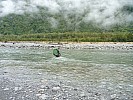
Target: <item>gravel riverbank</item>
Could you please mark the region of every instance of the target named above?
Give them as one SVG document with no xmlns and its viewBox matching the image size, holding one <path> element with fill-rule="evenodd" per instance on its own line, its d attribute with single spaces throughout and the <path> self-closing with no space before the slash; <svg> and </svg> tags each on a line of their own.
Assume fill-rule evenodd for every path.
<svg viewBox="0 0 133 100">
<path fill-rule="evenodd" d="M 50 49 L 55 47 L 59 47 L 63 49 L 101 49 L 102 51 L 102 49 L 106 50 L 104 49 L 119 50 L 133 50 L 133 42 L 92 42 L 72 43 L 73 42 L 67 43 L 62 43 L 64 42 L 60 43 L 44 42 L 5 42 L 7 43 L 3 42 L 0 42 L 0 47 L 7 47 L 22 48 L 43 48 Z"/>
</svg>

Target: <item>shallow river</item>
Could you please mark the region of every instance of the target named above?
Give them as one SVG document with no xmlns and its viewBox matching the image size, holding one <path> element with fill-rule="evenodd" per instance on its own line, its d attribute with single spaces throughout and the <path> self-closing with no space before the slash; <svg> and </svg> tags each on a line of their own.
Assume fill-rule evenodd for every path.
<svg viewBox="0 0 133 100">
<path fill-rule="evenodd" d="M 3 99 L 4 100 L 9 100 L 7 93 L 2 91 L 6 90 L 8 90 L 12 89 L 9 84 L 4 83 L 4 79 L 14 83 L 16 87 L 17 85 L 22 86 L 22 89 L 25 84 L 27 84 L 32 86 L 36 84 L 38 84 L 37 85 L 45 83 L 45 85 L 48 84 L 46 85 L 52 84 L 51 87 L 53 86 L 60 85 L 68 86 L 67 88 L 71 89 L 72 86 L 76 92 L 77 89 L 77 96 L 84 97 L 84 99 L 89 100 L 111 100 L 119 99 L 122 100 L 132 100 L 133 96 L 133 51 L 121 50 L 64 50 L 60 49 L 61 55 L 62 56 L 57 58 L 52 55 L 52 49 L 22 48 L 10 48 L 2 47 L 4 48 L 0 48 L 0 71 L 1 89 L 0 91 L 4 93 L 5 93 L 6 97 L 6 99 L 2 94 L 2 93 L 0 95 Z M 76 96 L 75 92 L 72 91 L 65 89 L 69 92 L 71 92 L 72 96 L 67 96 L 63 98 L 68 98 L 68 100 L 76 100 Z M 47 99 L 51 100 L 52 94 L 44 94 L 46 95 L 39 98 L 41 99 Z M 93 92 L 95 92 L 96 98 L 92 98 L 95 96 L 90 95 L 88 91 Z M 10 98 L 13 98 L 14 93 L 11 96 L 9 92 Z M 65 100 L 60 97 L 60 99 L 58 100 Z M 21 98 L 17 97 L 15 97 L 19 99 Z M 22 97 L 25 98 L 25 96 Z M 102 95 L 101 97 L 99 96 Z M 13 99 L 16 100 L 18 99 Z"/>
</svg>

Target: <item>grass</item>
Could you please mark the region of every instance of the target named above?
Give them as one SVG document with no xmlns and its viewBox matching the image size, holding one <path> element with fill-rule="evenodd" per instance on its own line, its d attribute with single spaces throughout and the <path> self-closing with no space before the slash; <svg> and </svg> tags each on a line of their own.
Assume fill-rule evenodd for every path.
<svg viewBox="0 0 133 100">
<path fill-rule="evenodd" d="M 74 32 L 70 33 L 71 32 L 68 32 L 64 33 L 41 33 L 31 34 L 27 34 L 13 35 L 15 34 L 6 35 L 0 34 L 0 41 L 45 41 L 60 42 L 133 42 L 133 35 L 132 33 L 120 32 L 116 33 L 112 32 L 100 33 L 95 33 L 81 32 L 83 33 L 79 32 L 79 33 Z"/>
</svg>

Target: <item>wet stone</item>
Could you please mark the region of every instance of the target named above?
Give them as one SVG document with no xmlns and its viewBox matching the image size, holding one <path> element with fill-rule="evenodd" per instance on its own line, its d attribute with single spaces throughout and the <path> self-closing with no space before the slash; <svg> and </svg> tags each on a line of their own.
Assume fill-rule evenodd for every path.
<svg viewBox="0 0 133 100">
<path fill-rule="evenodd" d="M 36 96 L 40 96 L 42 95 L 38 93 L 37 95 L 36 93 Z"/>
<path fill-rule="evenodd" d="M 86 94 L 85 93 L 81 93 L 80 96 L 81 97 L 86 97 Z"/>
<path fill-rule="evenodd" d="M 11 90 L 9 88 L 5 88 L 4 91 L 6 91 Z"/>
<path fill-rule="evenodd" d="M 116 94 L 112 94 L 111 97 L 111 99 L 114 99 L 118 96 Z"/>
<path fill-rule="evenodd" d="M 22 89 L 22 87 L 15 87 L 14 90 L 17 91 Z"/>
<path fill-rule="evenodd" d="M 42 94 L 38 97 L 41 99 L 45 100 L 49 97 L 45 94 Z"/>
<path fill-rule="evenodd" d="M 53 86 L 52 91 L 59 91 L 60 89 L 60 87 L 54 87 Z"/>
<path fill-rule="evenodd" d="M 74 91 L 78 91 L 78 89 L 76 88 L 74 88 Z"/>
<path fill-rule="evenodd" d="M 44 93 L 45 90 L 43 89 L 39 89 L 38 92 L 40 93 Z"/>
</svg>

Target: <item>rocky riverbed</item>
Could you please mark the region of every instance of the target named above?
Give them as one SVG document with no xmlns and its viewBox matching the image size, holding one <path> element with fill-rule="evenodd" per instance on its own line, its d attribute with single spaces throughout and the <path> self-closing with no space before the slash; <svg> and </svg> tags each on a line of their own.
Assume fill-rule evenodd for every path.
<svg viewBox="0 0 133 100">
<path fill-rule="evenodd" d="M 27 84 L 27 82 L 26 81 L 24 85 L 20 84 L 19 85 L 13 82 L 7 78 L 5 79 L 1 79 L 0 84 L 0 96 L 1 100 L 132 100 L 133 96 L 132 94 L 133 92 L 131 90 L 123 91 L 123 86 L 114 86 L 114 88 L 106 87 L 106 83 L 102 83 L 104 84 L 102 88 L 101 89 L 97 87 L 93 87 L 88 85 L 89 86 L 82 85 L 84 84 L 77 85 L 70 81 L 66 83 L 65 81 L 65 83 L 61 81 L 57 80 L 55 81 L 43 80 L 39 83 L 35 83 Z M 126 87 L 133 88 L 132 86 L 128 86 Z M 114 89 L 117 88 L 117 91 Z"/>
<path fill-rule="evenodd" d="M 0 42 L 0 100 L 133 100 L 133 62 L 133 43 L 56 43 L 24 42 Z M 51 49 L 59 46 L 62 51 L 62 57 L 57 58 L 53 57 Z M 78 57 L 74 55 L 79 54 Z"/>
<path fill-rule="evenodd" d="M 123 49 L 126 50 L 133 50 L 133 42 L 87 42 L 75 43 L 71 42 L 69 43 L 65 42 L 67 43 L 63 42 L 59 43 L 47 42 L 0 42 L 0 47 L 7 47 L 22 48 L 44 48 L 48 49 L 56 47 L 59 47 L 63 49 L 102 49 L 100 50 L 106 49 L 110 49 L 114 50 L 112 49 L 119 50 Z"/>
</svg>

